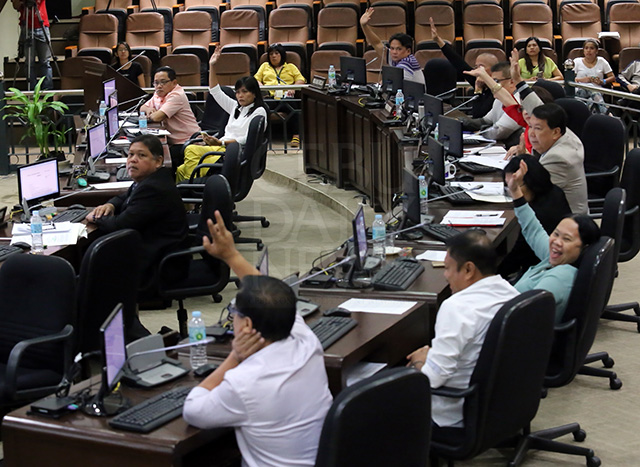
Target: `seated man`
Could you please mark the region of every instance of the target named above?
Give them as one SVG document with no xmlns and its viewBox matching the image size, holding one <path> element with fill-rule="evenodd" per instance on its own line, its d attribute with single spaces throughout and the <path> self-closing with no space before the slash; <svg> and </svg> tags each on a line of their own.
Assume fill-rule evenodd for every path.
<svg viewBox="0 0 640 467">
<path fill-rule="evenodd" d="M 225 227 L 220 213 L 216 211 L 216 225 L 208 220 L 212 243 L 205 236 L 202 241 L 209 254 L 226 262 L 243 283 L 231 310 L 235 334 L 231 353 L 219 367 L 188 395 L 183 408 L 183 417 L 189 423 L 203 429 L 231 426 L 235 428 L 237 441 L 243 458 L 242 466 L 267 466 L 282 467 L 314 464 L 324 419 L 332 401 L 328 386 L 322 348 L 317 338 L 296 312 L 296 298 L 290 287 L 275 278 L 260 276 L 257 270 L 245 260 L 235 248 L 232 235 Z"/>
<path fill-rule="evenodd" d="M 638 95 L 640 95 L 640 60 L 634 60 L 618 75 L 617 80 L 628 92 Z M 637 101 L 629 99 L 621 99 L 618 103 L 623 106 L 640 109 L 640 101 Z"/>
<path fill-rule="evenodd" d="M 163 167 L 164 160 L 162 142 L 154 135 L 139 135 L 131 143 L 126 164 L 127 170 L 134 182 L 127 192 L 112 198 L 107 203 L 97 207 L 87 216 L 87 221 L 95 223 L 100 231 L 107 233 L 122 229 L 130 228 L 138 231 L 142 238 L 141 267 L 141 281 L 148 287 L 157 280 L 157 266 L 162 257 L 172 251 L 188 247 L 189 243 L 187 238 L 188 228 L 185 209 L 170 170 Z M 187 264 L 178 265 L 168 280 L 176 280 L 182 278 L 186 273 Z"/>
<path fill-rule="evenodd" d="M 467 388 L 485 338 L 486 332 L 491 321 L 503 304 L 518 295 L 517 290 L 506 281 L 496 274 L 497 254 L 483 231 L 470 230 L 451 238 L 447 243 L 444 274 L 453 295 L 442 303 L 436 317 L 435 336 L 431 343 L 431 347 L 426 346 L 415 351 L 406 357 L 410 360 L 408 366 L 413 366 L 427 375 L 433 388 L 444 386 L 455 388 Z M 446 439 L 446 432 L 437 428 L 450 427 L 458 428 L 464 426 L 463 411 L 463 400 L 436 396 L 432 396 L 432 421 L 434 425 L 433 439 Z"/>
<path fill-rule="evenodd" d="M 156 90 L 150 101 L 141 106 L 140 110 L 147 113 L 149 122 L 161 122 L 165 129 L 172 134 L 168 137 L 171 152 L 172 164 L 174 170 L 183 163 L 182 145 L 196 133 L 200 132 L 200 128 L 192 111 L 187 97 L 182 87 L 178 84 L 175 71 L 169 67 L 165 66 L 157 69 L 154 76 L 153 84 Z"/>
</svg>

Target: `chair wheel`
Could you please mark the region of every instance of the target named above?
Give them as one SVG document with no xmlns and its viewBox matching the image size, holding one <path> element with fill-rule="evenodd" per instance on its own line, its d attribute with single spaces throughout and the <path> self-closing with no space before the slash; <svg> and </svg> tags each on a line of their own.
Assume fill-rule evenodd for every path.
<svg viewBox="0 0 640 467">
<path fill-rule="evenodd" d="M 610 380 L 610 388 L 613 390 L 617 390 L 621 388 L 622 386 L 622 382 L 619 378 L 615 378 Z"/>
<path fill-rule="evenodd" d="M 214 302 L 217 303 L 221 303 L 221 302 L 223 298 L 220 294 L 217 294 L 212 296 Z"/>
<path fill-rule="evenodd" d="M 581 429 L 577 430 L 578 431 L 573 432 L 574 440 L 578 442 L 583 442 L 586 438 L 586 434 L 585 430 Z"/>
<path fill-rule="evenodd" d="M 264 247 L 264 244 L 262 242 L 258 242 L 260 243 L 257 243 L 257 249 L 258 251 L 262 251 Z"/>
<path fill-rule="evenodd" d="M 587 466 L 590 467 L 599 467 L 601 464 L 601 460 L 597 456 L 587 457 Z"/>
<path fill-rule="evenodd" d="M 602 361 L 605 368 L 611 368 L 613 367 L 615 363 L 613 359 L 610 357 L 609 357 Z"/>
<path fill-rule="evenodd" d="M 261 221 L 261 226 L 264 228 L 268 228 L 270 226 L 270 222 L 266 219 L 262 220 Z"/>
<path fill-rule="evenodd" d="M 637 330 L 640 334 L 640 323 L 638 323 L 637 326 Z"/>
</svg>

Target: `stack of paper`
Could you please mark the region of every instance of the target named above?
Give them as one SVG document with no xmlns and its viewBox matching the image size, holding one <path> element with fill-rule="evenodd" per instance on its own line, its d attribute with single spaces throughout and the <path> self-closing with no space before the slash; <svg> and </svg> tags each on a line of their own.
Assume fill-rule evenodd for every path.
<svg viewBox="0 0 640 467">
<path fill-rule="evenodd" d="M 81 223 L 61 222 L 57 223 L 43 223 L 43 244 L 46 246 L 55 246 L 72 245 L 77 243 L 78 238 L 87 236 L 87 230 L 85 225 Z M 25 242 L 32 246 L 30 224 L 24 222 L 23 224 L 13 224 L 11 244 L 18 242 Z"/>
<path fill-rule="evenodd" d="M 506 218 L 501 217 L 505 211 L 483 211 L 461 210 L 450 210 L 444 217 L 441 222 L 442 224 L 446 224 L 454 226 L 463 226 L 467 227 L 474 226 L 482 226 L 486 227 L 493 226 L 500 226 L 504 225 Z"/>
<path fill-rule="evenodd" d="M 511 202 L 511 198 L 504 194 L 504 184 L 501 182 L 450 182 L 450 185 L 460 187 L 472 198 L 477 201 L 480 201 L 492 203 L 504 203 Z M 479 186 L 483 186 L 478 189 Z"/>
</svg>

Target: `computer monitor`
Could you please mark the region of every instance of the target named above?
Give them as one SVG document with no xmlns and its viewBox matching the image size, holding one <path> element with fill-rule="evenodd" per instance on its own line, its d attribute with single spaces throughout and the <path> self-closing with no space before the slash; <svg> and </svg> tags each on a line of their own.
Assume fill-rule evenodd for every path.
<svg viewBox="0 0 640 467">
<path fill-rule="evenodd" d="M 367 254 L 366 224 L 363 209 L 361 206 L 352 221 L 352 225 L 355 259 L 353 269 L 358 270 L 362 269 L 366 260 Z"/>
<path fill-rule="evenodd" d="M 398 89 L 402 89 L 404 77 L 404 73 L 402 68 L 390 66 L 384 65 L 386 66 L 382 66 L 381 81 L 381 88 L 382 92 L 391 95 L 395 95 Z"/>
<path fill-rule="evenodd" d="M 367 85 L 366 70 L 366 63 L 363 58 L 355 57 L 350 57 L 340 56 L 341 83 L 345 83 L 363 85 Z"/>
<path fill-rule="evenodd" d="M 118 94 L 117 90 L 114 90 L 109 96 L 109 97 L 108 101 L 104 101 L 107 103 L 108 107 L 116 107 L 117 109 L 118 103 Z"/>
<path fill-rule="evenodd" d="M 444 149 L 443 145 L 431 137 L 428 140 L 428 144 L 427 149 L 429 157 L 432 161 L 431 168 L 431 181 L 441 186 L 445 186 L 445 162 Z"/>
<path fill-rule="evenodd" d="M 458 120 L 440 115 L 438 118 L 438 137 L 444 148 L 445 156 L 452 156 L 456 158 L 461 158 L 463 155 L 463 147 L 462 122 Z"/>
<path fill-rule="evenodd" d="M 402 87 L 405 100 L 406 108 L 413 112 L 417 112 L 419 100 L 423 100 L 425 94 L 425 88 L 424 84 L 413 81 L 408 80 L 404 80 Z"/>
<path fill-rule="evenodd" d="M 88 151 L 88 157 L 94 160 L 98 158 L 105 150 L 107 145 L 105 127 L 105 122 L 102 122 L 88 129 L 87 133 Z"/>
<path fill-rule="evenodd" d="M 17 170 L 19 200 L 26 209 L 25 216 L 29 215 L 29 208 L 38 205 L 43 201 L 56 198 L 60 192 L 58 165 L 56 158 L 52 158 L 21 166 Z"/>
<path fill-rule="evenodd" d="M 116 91 L 116 78 L 112 78 L 107 80 L 103 81 L 103 99 L 106 104 L 109 105 L 110 97 L 113 92 Z"/>
<path fill-rule="evenodd" d="M 256 267 L 261 274 L 261 275 L 268 276 L 269 274 L 269 265 L 268 248 L 265 246 L 259 259 L 257 263 L 256 262 Z"/>
<path fill-rule="evenodd" d="M 403 213 L 406 219 L 415 225 L 419 224 L 421 220 L 420 217 L 420 205 L 418 181 L 418 177 L 413 172 L 404 167 L 402 175 L 404 197 L 403 202 Z"/>
<path fill-rule="evenodd" d="M 107 121 L 108 135 L 109 139 L 113 139 L 119 130 L 118 109 L 116 105 L 107 110 L 106 115 Z"/>
<path fill-rule="evenodd" d="M 423 102 L 425 111 L 425 119 L 423 123 L 423 126 L 432 130 L 438 122 L 439 116 L 443 114 L 443 103 L 441 99 L 434 96 L 428 94 L 424 94 L 421 98 Z"/>
</svg>

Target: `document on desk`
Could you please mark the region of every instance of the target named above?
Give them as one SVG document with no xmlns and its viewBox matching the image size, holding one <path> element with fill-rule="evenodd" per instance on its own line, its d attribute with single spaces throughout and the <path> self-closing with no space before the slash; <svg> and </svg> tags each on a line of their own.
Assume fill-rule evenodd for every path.
<svg viewBox="0 0 640 467">
<path fill-rule="evenodd" d="M 474 200 L 479 201 L 493 203 L 506 203 L 511 202 L 512 199 L 504 194 L 504 184 L 501 182 L 450 182 L 450 185 L 464 189 L 467 194 Z M 479 189 L 473 189 L 481 185 L 483 187 Z"/>
<path fill-rule="evenodd" d="M 484 211 L 462 210 L 450 210 L 443 218 L 441 222 L 443 224 L 447 224 L 455 227 L 458 226 L 466 227 L 475 226 L 503 226 L 506 220 L 503 216 L 504 211 Z"/>
<path fill-rule="evenodd" d="M 129 181 L 111 182 L 96 184 L 91 184 L 92 187 L 99 190 L 118 189 L 128 188 L 132 185 L 133 181 L 131 180 Z"/>
<path fill-rule="evenodd" d="M 104 159 L 105 164 L 118 164 L 118 165 L 122 164 L 126 164 L 127 158 L 128 157 L 124 157 L 120 158 L 108 158 Z"/>
<path fill-rule="evenodd" d="M 443 262 L 445 259 L 446 251 L 440 250 L 426 250 L 426 251 L 416 256 L 416 259 L 421 260 L 425 260 L 435 262 Z"/>
<path fill-rule="evenodd" d="M 417 304 L 415 301 L 379 300 L 373 299 L 360 299 L 352 298 L 339 305 L 339 307 L 344 308 L 352 312 L 362 312 L 388 314 L 401 315 Z"/>
<path fill-rule="evenodd" d="M 144 129 L 146 130 L 142 130 L 139 128 L 131 128 L 127 130 L 133 134 L 138 134 L 138 133 L 155 135 L 158 136 L 170 136 L 171 134 L 170 132 L 164 129 L 150 128 Z"/>
<path fill-rule="evenodd" d="M 467 155 L 461 158 L 459 162 L 470 162 L 502 170 L 506 166 L 509 161 L 504 159 L 506 152 L 503 148 L 495 148 L 495 151 L 485 153 L 481 150 L 478 155 Z M 487 148 L 487 152 L 489 149 L 493 150 L 494 148 Z"/>
<path fill-rule="evenodd" d="M 87 237 L 87 232 L 86 225 L 81 223 L 62 222 L 58 223 L 43 223 L 43 244 L 46 246 L 56 246 L 73 245 L 77 243 L 78 238 L 83 237 Z M 30 224 L 25 223 L 21 224 L 14 224 L 12 231 L 11 245 L 17 242 L 25 242 L 32 246 L 30 228 Z"/>
</svg>

